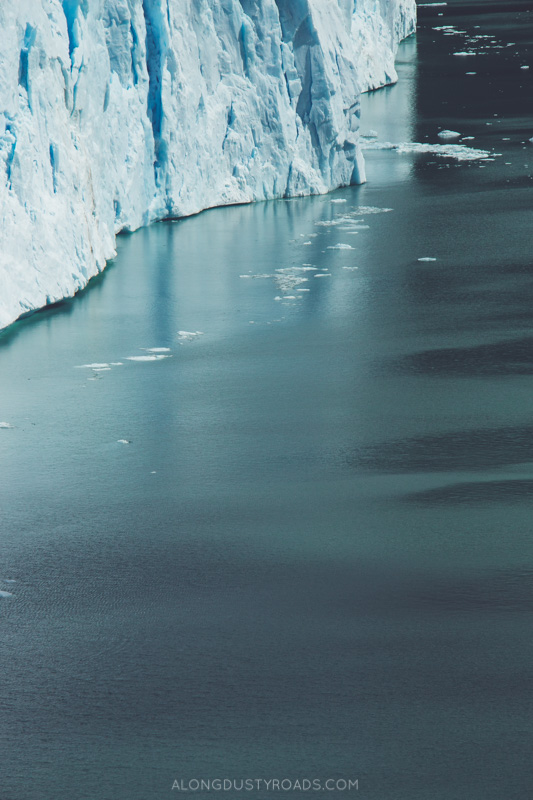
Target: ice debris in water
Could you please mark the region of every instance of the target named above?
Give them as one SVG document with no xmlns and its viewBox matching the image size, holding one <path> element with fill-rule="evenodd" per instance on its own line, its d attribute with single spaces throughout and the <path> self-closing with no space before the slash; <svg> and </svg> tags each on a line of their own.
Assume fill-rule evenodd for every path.
<svg viewBox="0 0 533 800">
<path fill-rule="evenodd" d="M 450 130 L 443 130 L 438 133 L 438 137 L 443 140 L 452 140 L 460 138 L 461 134 L 459 132 Z"/>
<path fill-rule="evenodd" d="M 446 158 L 451 158 L 461 161 L 466 161 L 483 160 L 489 158 L 492 154 L 488 151 L 479 149 L 471 148 L 461 144 L 433 144 L 411 143 L 370 142 L 366 142 L 362 144 L 363 150 L 389 150 L 398 152 L 400 154 L 433 154 L 439 157 Z"/>
<path fill-rule="evenodd" d="M 162 353 L 171 352 L 171 349 L 167 347 L 155 347 L 151 348 L 141 348 L 147 352 L 152 353 Z"/>
<path fill-rule="evenodd" d="M 111 364 L 107 363 L 92 363 L 90 364 L 78 365 L 74 368 L 85 369 L 91 369 L 96 370 L 109 368 Z"/>
<path fill-rule="evenodd" d="M 130 444 L 131 442 L 130 440 L 124 439 L 121 439 L 117 440 L 117 443 L 124 444 Z"/>
<path fill-rule="evenodd" d="M 10 423 L 6 422 L 0 422 L 0 429 L 12 429 L 13 427 Z"/>
<path fill-rule="evenodd" d="M 191 331 L 178 330 L 178 339 L 182 341 L 190 341 L 194 340 L 198 336 L 204 335 L 202 331 L 189 332 Z"/>
<path fill-rule="evenodd" d="M 11 592 L 3 591 L 5 590 L 0 590 L 0 598 L 9 598 L 13 596 Z"/>
<path fill-rule="evenodd" d="M 345 199 L 332 199 L 330 202 L 333 204 L 343 204 L 347 202 L 347 200 Z"/>
<path fill-rule="evenodd" d="M 384 208 L 368 206 L 358 206 L 352 213 L 353 216 L 362 216 L 375 214 L 388 213 L 394 210 L 391 208 Z"/>
<path fill-rule="evenodd" d="M 422 257 L 417 259 L 420 262 L 433 262 L 437 261 L 437 259 L 433 257 Z"/>
<path fill-rule="evenodd" d="M 338 244 L 328 246 L 327 250 L 352 250 L 354 249 L 351 245 L 343 243 L 336 243 Z"/>
<path fill-rule="evenodd" d="M 125 359 L 129 361 L 140 362 L 149 362 L 162 360 L 170 357 L 169 355 L 159 354 L 149 354 L 151 355 L 131 356 Z"/>
</svg>

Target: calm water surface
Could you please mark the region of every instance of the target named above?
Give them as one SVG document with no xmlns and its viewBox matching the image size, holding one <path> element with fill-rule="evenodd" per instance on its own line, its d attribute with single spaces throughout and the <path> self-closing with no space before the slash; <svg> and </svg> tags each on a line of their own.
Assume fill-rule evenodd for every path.
<svg viewBox="0 0 533 800">
<path fill-rule="evenodd" d="M 371 800 L 510 800 L 531 796 L 533 652 L 533 277 L 531 220 L 533 153 L 533 4 L 459 2 L 420 11 L 420 33 L 400 50 L 400 85 L 365 98 L 363 127 L 389 142 L 435 142 L 440 127 L 476 137 L 464 143 L 501 154 L 491 161 L 459 162 L 429 154 L 367 153 L 369 183 L 324 197 L 215 210 L 178 223 L 164 223 L 119 239 L 117 260 L 82 296 L 14 326 L 0 338 L 0 418 L 14 427 L 0 430 L 1 505 L 0 616 L 2 659 L 0 734 L 1 800 L 156 800 L 177 795 L 172 781 L 199 778 L 358 778 L 359 797 Z M 157 361 L 126 360 L 149 354 L 145 348 L 168 348 Z M 440 26 L 496 38 L 467 41 Z M 102 372 L 78 366 L 122 362 Z M 474 46 L 475 56 L 453 56 Z"/>
</svg>

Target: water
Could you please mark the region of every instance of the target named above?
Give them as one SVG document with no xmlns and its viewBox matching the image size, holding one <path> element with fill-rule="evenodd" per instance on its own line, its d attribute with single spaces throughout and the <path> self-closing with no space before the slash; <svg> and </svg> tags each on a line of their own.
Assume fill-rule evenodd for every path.
<svg viewBox="0 0 533 800">
<path fill-rule="evenodd" d="M 421 31 L 400 50 L 400 85 L 366 97 L 364 125 L 386 142 L 434 142 L 441 127 L 476 137 L 464 144 L 503 154 L 492 161 L 455 162 L 428 155 L 379 151 L 367 153 L 369 183 L 324 197 L 217 210 L 120 238 L 117 261 L 77 299 L 15 325 L 0 339 L 0 419 L 14 427 L 0 430 L 1 500 L 0 612 L 2 655 L 0 744 L 2 800 L 151 800 L 179 795 L 172 782 L 203 778 L 358 778 L 360 791 L 339 794 L 378 800 L 479 800 L 522 798 L 530 794 L 533 571 L 531 524 L 533 473 L 533 285 L 531 236 L 533 96 L 532 33 L 532 4 L 460 3 L 420 11 Z M 445 25 L 496 38 L 484 56 L 452 56 L 469 43 L 432 28 Z M 127 361 L 150 353 L 145 348 L 168 348 L 157 361 Z M 122 362 L 101 372 L 78 366 Z M 394 210 L 384 213 L 359 212 L 360 206 Z M 277 796 L 262 790 L 246 794 L 259 798 Z"/>
</svg>

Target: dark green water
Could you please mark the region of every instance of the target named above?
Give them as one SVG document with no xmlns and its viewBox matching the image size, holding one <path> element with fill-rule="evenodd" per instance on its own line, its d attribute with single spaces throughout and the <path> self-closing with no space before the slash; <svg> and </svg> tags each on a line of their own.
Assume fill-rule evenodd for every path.
<svg viewBox="0 0 533 800">
<path fill-rule="evenodd" d="M 390 142 L 435 142 L 440 127 L 477 137 L 467 143 L 503 154 L 490 162 L 459 162 L 387 151 L 367 153 L 368 184 L 323 197 L 216 210 L 178 223 L 164 223 L 120 239 L 117 261 L 79 298 L 15 325 L 0 338 L 0 418 L 14 427 L 0 430 L 1 506 L 0 590 L 13 596 L 0 597 L 2 668 L 0 696 L 0 800 L 156 800 L 185 794 L 171 789 L 174 780 L 220 778 L 359 779 L 359 791 L 328 793 L 371 800 L 511 800 L 530 797 L 533 669 L 533 259 L 532 254 L 533 70 L 520 70 L 532 60 L 532 3 L 460 3 L 421 11 L 419 35 L 400 50 L 400 85 L 365 98 L 364 127 Z M 471 34 L 496 36 L 484 55 L 454 56 L 466 43 L 432 28 L 448 23 Z M 173 357 L 150 362 L 126 360 L 157 346 Z M 265 798 L 284 793 L 232 791 L 222 796 Z M 99 373 L 78 365 L 123 362 Z M 368 214 L 360 206 L 393 211 Z"/>
</svg>

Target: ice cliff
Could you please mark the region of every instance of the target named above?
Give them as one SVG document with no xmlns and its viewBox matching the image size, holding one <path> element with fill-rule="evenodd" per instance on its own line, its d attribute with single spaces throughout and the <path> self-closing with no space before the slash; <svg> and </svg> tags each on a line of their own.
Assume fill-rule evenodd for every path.
<svg viewBox="0 0 533 800">
<path fill-rule="evenodd" d="M 395 80 L 394 55 L 398 42 L 415 30 L 415 0 L 4 0 L 0 6 L 0 327 L 6 326 L 22 314 L 75 293 L 113 257 L 116 232 L 135 229 L 159 218 L 185 216 L 216 205 L 316 193 L 364 180 L 364 165 L 358 142 L 359 92 Z"/>
</svg>

